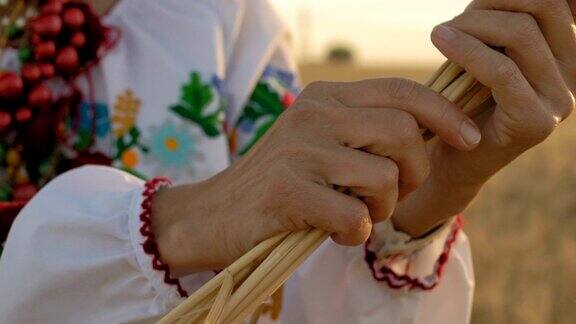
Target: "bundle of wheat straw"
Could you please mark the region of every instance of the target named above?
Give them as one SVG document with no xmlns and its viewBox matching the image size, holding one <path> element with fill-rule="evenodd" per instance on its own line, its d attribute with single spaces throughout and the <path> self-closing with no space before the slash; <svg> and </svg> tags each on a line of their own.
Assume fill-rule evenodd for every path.
<svg viewBox="0 0 576 324">
<path fill-rule="evenodd" d="M 261 243 L 220 273 L 162 319 L 159 323 L 241 323 L 253 313 L 260 314 L 258 310 L 262 303 L 276 291 L 290 276 L 301 263 L 330 235 L 318 228 L 297 232 L 280 234 Z M 480 84 L 460 67 L 453 63 L 446 61 L 426 85 L 459 105 L 468 116 L 476 115 L 479 107 L 491 96 L 491 91 Z M 258 315 L 252 317 L 252 322 L 257 322 Z M 431 137 L 429 133 L 424 132 L 424 136 Z"/>
</svg>

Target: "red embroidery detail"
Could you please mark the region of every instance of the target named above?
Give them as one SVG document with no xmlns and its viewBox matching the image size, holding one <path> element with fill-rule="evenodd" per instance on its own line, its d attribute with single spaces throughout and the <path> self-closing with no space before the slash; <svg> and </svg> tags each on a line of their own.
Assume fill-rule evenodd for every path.
<svg viewBox="0 0 576 324">
<path fill-rule="evenodd" d="M 411 290 L 416 289 L 427 290 L 431 290 L 437 286 L 441 278 L 450 255 L 451 250 L 453 245 L 456 240 L 459 233 L 464 224 L 464 219 L 462 215 L 459 215 L 452 226 L 451 232 L 446 240 L 443 251 L 436 262 L 433 274 L 435 276 L 435 280 L 428 282 L 406 275 L 402 275 L 395 272 L 390 268 L 386 266 L 382 266 L 379 270 L 376 266 L 377 257 L 376 253 L 369 248 L 369 240 L 365 245 L 365 260 L 368 264 L 373 276 L 375 280 L 382 282 L 386 282 L 390 288 L 397 289 L 407 288 Z"/>
<path fill-rule="evenodd" d="M 152 199 L 154 195 L 162 186 L 166 186 L 170 184 L 170 181 L 165 178 L 158 177 L 148 181 L 145 185 L 145 189 L 142 194 L 144 198 L 141 204 L 142 210 L 140 217 L 141 222 L 140 233 L 146 238 L 142 246 L 145 253 L 152 256 L 152 265 L 155 270 L 164 272 L 164 281 L 166 284 L 175 285 L 180 296 L 185 298 L 188 297 L 188 293 L 182 287 L 179 280 L 171 276 L 169 266 L 161 261 L 158 246 L 157 246 L 154 234 L 151 229 Z"/>
</svg>

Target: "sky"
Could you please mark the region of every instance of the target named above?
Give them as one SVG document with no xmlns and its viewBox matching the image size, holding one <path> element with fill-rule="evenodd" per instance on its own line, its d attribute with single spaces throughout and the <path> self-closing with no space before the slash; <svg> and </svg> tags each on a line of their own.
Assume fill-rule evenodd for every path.
<svg viewBox="0 0 576 324">
<path fill-rule="evenodd" d="M 317 60 L 323 58 L 332 44 L 346 44 L 352 46 L 357 61 L 365 65 L 409 62 L 413 64 L 436 64 L 442 61 L 442 56 L 433 46 L 429 38 L 430 32 L 435 25 L 448 20 L 460 13 L 466 6 L 469 0 L 306 0 L 272 0 L 291 27 L 294 34 L 296 53 L 301 60 Z"/>
</svg>

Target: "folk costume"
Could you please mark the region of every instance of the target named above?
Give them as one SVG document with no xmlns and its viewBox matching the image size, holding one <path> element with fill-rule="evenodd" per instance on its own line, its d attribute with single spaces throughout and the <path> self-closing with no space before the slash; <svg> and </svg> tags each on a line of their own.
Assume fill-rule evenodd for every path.
<svg viewBox="0 0 576 324">
<path fill-rule="evenodd" d="M 252 146 L 293 101 L 298 92 L 297 70 L 290 52 L 288 30 L 267 0 L 206 0 L 186 1 L 122 0 L 100 20 L 82 1 L 51 1 L 39 3 L 38 13 L 23 11 L 26 23 L 10 21 L 12 30 L 2 60 L 3 73 L 0 77 L 0 181 L 0 216 L 5 227 L 17 213 L 0 259 L 0 323 L 151 323 L 159 319 L 214 275 L 213 271 L 176 279 L 161 261 L 148 229 L 152 194 L 170 183 L 188 183 L 206 179 L 225 169 Z M 310 257 L 284 286 L 281 313 L 271 312 L 261 318 L 262 323 L 467 323 L 470 317 L 474 279 L 469 244 L 461 229 L 462 219 L 457 217 L 418 240 L 395 230 L 390 221 L 375 226 L 372 237 L 364 247 L 342 247 L 328 240 Z"/>
</svg>

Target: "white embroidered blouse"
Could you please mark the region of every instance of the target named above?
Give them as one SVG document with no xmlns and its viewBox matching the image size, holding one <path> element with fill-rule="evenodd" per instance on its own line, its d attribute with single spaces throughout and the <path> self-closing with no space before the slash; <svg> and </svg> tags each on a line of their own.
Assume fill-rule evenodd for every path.
<svg viewBox="0 0 576 324">
<path fill-rule="evenodd" d="M 294 64 L 290 52 L 287 29 L 266 0 L 207 0 L 185 1 L 122 0 L 104 19 L 121 32 L 120 40 L 93 71 L 78 82 L 85 92 L 91 84 L 97 104 L 82 105 L 76 134 L 63 149 L 70 159 L 79 154 L 74 149 L 88 131 L 97 139 L 90 152 L 107 157 L 115 168 L 91 166 L 74 169 L 54 179 L 37 194 L 16 219 L 0 259 L 0 323 L 151 323 L 159 319 L 212 277 L 214 273 L 200 273 L 176 280 L 167 280 L 163 271 L 154 268 L 151 256 L 142 247 L 145 237 L 140 233 L 144 180 L 163 175 L 178 183 L 200 181 L 222 170 L 249 148 L 293 100 L 298 90 Z M 474 278 L 468 241 L 457 219 L 436 231 L 435 237 L 416 249 L 407 250 L 410 239 L 397 232 L 387 223 L 375 227 L 371 240 L 365 247 L 341 247 L 328 240 L 297 271 L 285 286 L 280 323 L 467 323 L 470 317 Z M 261 322 L 274 322 L 267 315 Z"/>
</svg>

